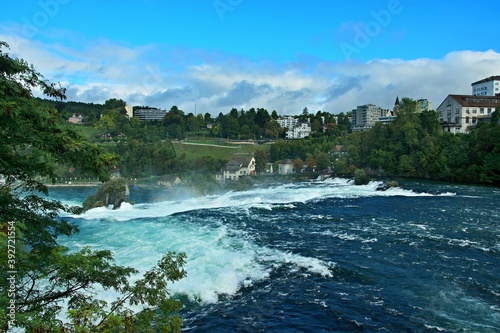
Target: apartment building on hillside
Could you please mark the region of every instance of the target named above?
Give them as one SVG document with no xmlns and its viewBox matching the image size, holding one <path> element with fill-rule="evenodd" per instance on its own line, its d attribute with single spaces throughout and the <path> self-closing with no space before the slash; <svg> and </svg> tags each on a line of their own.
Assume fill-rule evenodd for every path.
<svg viewBox="0 0 500 333">
<path fill-rule="evenodd" d="M 168 111 L 163 109 L 137 109 L 133 111 L 133 116 L 137 118 L 142 121 L 149 120 L 158 121 L 156 120 L 161 120 L 164 118 Z"/>
<path fill-rule="evenodd" d="M 304 123 L 299 123 L 294 126 L 293 128 L 289 128 L 286 133 L 286 137 L 289 139 L 300 139 L 308 137 L 311 134 L 312 130 L 310 123 L 302 122 Z"/>
<path fill-rule="evenodd" d="M 383 109 L 380 107 L 373 104 L 367 104 L 359 106 L 351 112 L 351 125 L 352 131 L 361 131 L 366 130 L 374 126 L 377 121 L 379 121 L 379 118 L 387 116 L 388 110 Z"/>
<path fill-rule="evenodd" d="M 277 120 L 278 124 L 283 128 L 287 128 L 290 129 L 294 127 L 298 124 L 299 120 L 296 118 L 292 116 L 285 116 L 278 119 Z"/>
<path fill-rule="evenodd" d="M 432 109 L 432 102 L 427 99 L 419 99 L 417 100 L 418 106 L 418 110 L 419 112 L 426 111 L 431 111 Z"/>
</svg>

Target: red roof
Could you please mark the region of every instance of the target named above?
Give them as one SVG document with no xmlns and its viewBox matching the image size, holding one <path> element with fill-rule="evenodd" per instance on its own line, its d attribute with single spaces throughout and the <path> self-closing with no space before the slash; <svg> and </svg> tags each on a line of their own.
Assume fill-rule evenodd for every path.
<svg viewBox="0 0 500 333">
<path fill-rule="evenodd" d="M 488 106 L 497 107 L 500 105 L 500 96 L 485 96 L 465 95 L 448 95 L 457 101 L 461 105 L 465 107 L 490 107 Z"/>
</svg>

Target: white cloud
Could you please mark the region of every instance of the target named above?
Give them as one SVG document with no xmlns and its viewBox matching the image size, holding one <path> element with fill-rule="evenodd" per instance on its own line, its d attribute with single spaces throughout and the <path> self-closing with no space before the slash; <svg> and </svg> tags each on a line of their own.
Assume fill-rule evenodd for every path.
<svg viewBox="0 0 500 333">
<path fill-rule="evenodd" d="M 200 50 L 172 49 L 159 45 L 148 45 L 136 48 L 126 47 L 107 40 L 81 42 L 74 47 L 57 43 L 44 43 L 17 36 L 4 28 L 0 33 L 0 39 L 9 43 L 12 55 L 26 59 L 49 80 L 62 83 L 68 87 L 68 100 L 102 103 L 108 98 L 119 98 L 135 105 L 146 105 L 168 108 L 175 105 L 187 112 L 192 112 L 196 102 L 198 112 L 209 112 L 213 115 L 229 112 L 232 107 L 240 108 L 263 107 L 270 111 L 276 110 L 281 114 L 300 114 L 305 106 L 312 112 L 319 110 L 335 113 L 346 112 L 361 104 L 372 103 L 387 108 L 392 107 L 396 97 L 429 98 L 436 108 L 449 93 L 469 94 L 471 90 L 470 83 L 486 77 L 500 74 L 500 54 L 493 51 L 458 51 L 447 54 L 443 59 L 418 59 L 412 60 L 390 59 L 378 59 L 365 63 L 349 61 L 339 63 L 315 60 L 306 64 L 304 60 L 280 65 L 269 61 L 253 62 L 240 56 Z"/>
</svg>

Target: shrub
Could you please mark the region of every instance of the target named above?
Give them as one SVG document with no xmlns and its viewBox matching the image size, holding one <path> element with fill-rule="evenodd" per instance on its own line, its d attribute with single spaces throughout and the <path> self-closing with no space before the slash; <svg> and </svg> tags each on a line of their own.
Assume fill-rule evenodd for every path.
<svg viewBox="0 0 500 333">
<path fill-rule="evenodd" d="M 370 179 L 370 178 L 365 172 L 363 169 L 356 169 L 354 173 L 354 179 L 355 185 L 365 185 L 369 183 Z"/>
</svg>

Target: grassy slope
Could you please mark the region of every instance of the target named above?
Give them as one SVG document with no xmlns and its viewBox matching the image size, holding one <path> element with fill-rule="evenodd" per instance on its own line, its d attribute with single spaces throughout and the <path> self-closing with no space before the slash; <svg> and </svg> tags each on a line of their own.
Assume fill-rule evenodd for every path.
<svg viewBox="0 0 500 333">
<path fill-rule="evenodd" d="M 269 151 L 270 145 L 265 144 L 261 145 L 254 144 L 256 145 L 241 143 L 229 143 L 225 140 L 203 136 L 203 139 L 194 140 L 181 142 L 177 141 L 173 142 L 177 155 L 180 156 L 185 153 L 187 159 L 195 159 L 204 156 L 211 156 L 222 159 L 228 160 L 240 156 L 253 156 L 253 154 L 257 149 Z M 81 133 L 85 138 L 94 138 L 99 135 L 100 131 L 91 126 L 69 125 L 74 129 Z M 101 145 L 105 148 L 114 143 L 106 143 Z"/>
<path fill-rule="evenodd" d="M 194 159 L 200 157 L 209 155 L 218 158 L 229 160 L 235 157 L 242 156 L 253 156 L 253 154 L 257 149 L 269 151 L 269 145 L 260 145 L 238 144 L 232 144 L 228 145 L 219 143 L 209 143 L 187 142 L 174 142 L 174 146 L 177 154 L 179 156 L 185 153 L 187 158 Z"/>
<path fill-rule="evenodd" d="M 91 126 L 73 125 L 70 124 L 70 127 L 81 134 L 83 136 L 88 139 L 93 138 L 94 138 L 100 135 L 100 131 Z"/>
</svg>

